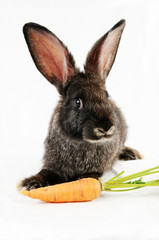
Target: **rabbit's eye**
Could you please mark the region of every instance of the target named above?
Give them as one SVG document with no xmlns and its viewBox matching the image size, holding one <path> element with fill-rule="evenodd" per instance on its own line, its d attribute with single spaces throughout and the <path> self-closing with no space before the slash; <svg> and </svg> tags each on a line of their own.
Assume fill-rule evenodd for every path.
<svg viewBox="0 0 159 240">
<path fill-rule="evenodd" d="M 78 98 L 75 100 L 76 106 L 79 110 L 80 109 L 83 107 L 83 104 L 81 99 L 79 98 Z"/>
</svg>

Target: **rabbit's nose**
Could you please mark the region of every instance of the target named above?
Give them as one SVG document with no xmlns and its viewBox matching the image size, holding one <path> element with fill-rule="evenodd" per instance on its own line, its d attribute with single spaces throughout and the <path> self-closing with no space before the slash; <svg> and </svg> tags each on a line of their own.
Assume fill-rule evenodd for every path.
<svg viewBox="0 0 159 240">
<path fill-rule="evenodd" d="M 103 137 L 112 136 L 114 134 L 115 130 L 115 126 L 112 126 L 106 131 L 102 128 L 99 127 L 94 129 L 94 133 L 99 137 Z"/>
</svg>

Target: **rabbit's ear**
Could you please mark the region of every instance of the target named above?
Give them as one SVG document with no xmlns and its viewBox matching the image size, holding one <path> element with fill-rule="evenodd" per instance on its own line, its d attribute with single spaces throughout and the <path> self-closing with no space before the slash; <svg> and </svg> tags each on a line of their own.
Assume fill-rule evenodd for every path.
<svg viewBox="0 0 159 240">
<path fill-rule="evenodd" d="M 125 20 L 121 20 L 109 31 L 96 42 L 89 53 L 88 54 L 86 61 L 85 68 L 85 72 L 88 74 L 97 74 L 104 81 L 112 67 L 117 51 L 122 33 L 125 26 Z"/>
<path fill-rule="evenodd" d="M 62 42 L 51 32 L 46 28 L 40 25 L 33 23 L 27 23 L 26 25 L 25 23 L 23 30 L 24 34 L 29 50 L 34 61 L 36 66 L 39 70 L 46 78 L 48 80 L 53 84 L 60 90 L 63 84 L 68 78 L 69 77 L 73 75 L 75 71 L 75 65 L 74 60 L 72 56 Z"/>
</svg>

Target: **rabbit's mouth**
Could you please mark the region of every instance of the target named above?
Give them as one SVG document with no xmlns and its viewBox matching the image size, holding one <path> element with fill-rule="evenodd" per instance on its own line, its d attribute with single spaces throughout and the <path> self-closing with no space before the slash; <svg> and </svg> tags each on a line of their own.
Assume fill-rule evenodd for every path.
<svg viewBox="0 0 159 240">
<path fill-rule="evenodd" d="M 95 127 L 94 132 L 97 137 L 101 138 L 105 137 L 103 138 L 110 137 L 114 134 L 115 130 L 115 126 L 112 126 L 109 128 L 110 129 L 106 131 L 102 128 L 96 128 Z"/>
<path fill-rule="evenodd" d="M 116 129 L 114 125 L 113 125 L 108 129 L 106 130 L 101 127 L 97 127 L 93 129 L 92 130 L 91 132 L 89 128 L 89 133 L 87 132 L 86 134 L 86 131 L 84 137 L 83 135 L 83 140 L 89 142 L 95 143 L 95 142 L 97 143 L 104 142 L 112 138 L 115 132 L 115 128 Z"/>
</svg>

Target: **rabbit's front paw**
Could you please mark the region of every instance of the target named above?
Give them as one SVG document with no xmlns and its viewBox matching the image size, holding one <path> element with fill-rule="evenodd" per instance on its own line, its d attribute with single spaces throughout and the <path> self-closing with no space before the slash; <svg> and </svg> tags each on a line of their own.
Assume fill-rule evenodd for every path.
<svg viewBox="0 0 159 240">
<path fill-rule="evenodd" d="M 20 190 L 24 189 L 29 191 L 29 190 L 37 188 L 43 187 L 48 185 L 47 181 L 42 178 L 42 177 L 37 174 L 38 175 L 33 176 L 29 178 L 24 179 L 19 185 L 18 188 Z"/>
<path fill-rule="evenodd" d="M 132 148 L 128 147 L 124 147 L 119 155 L 119 160 L 130 160 L 143 159 L 143 156 L 136 150 Z"/>
</svg>

